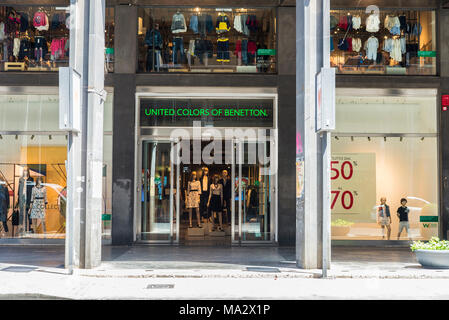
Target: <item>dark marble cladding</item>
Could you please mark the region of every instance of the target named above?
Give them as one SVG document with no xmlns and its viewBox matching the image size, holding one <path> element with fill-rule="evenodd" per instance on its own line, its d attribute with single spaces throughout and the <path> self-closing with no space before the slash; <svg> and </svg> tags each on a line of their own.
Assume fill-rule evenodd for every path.
<svg viewBox="0 0 449 320">
<path fill-rule="evenodd" d="M 133 241 L 134 213 L 134 167 L 135 143 L 135 76 L 131 74 L 119 76 L 115 78 L 114 102 L 113 151 L 113 192 L 112 199 L 113 203 L 112 235 L 112 240 L 113 244 L 129 244 Z"/>
</svg>

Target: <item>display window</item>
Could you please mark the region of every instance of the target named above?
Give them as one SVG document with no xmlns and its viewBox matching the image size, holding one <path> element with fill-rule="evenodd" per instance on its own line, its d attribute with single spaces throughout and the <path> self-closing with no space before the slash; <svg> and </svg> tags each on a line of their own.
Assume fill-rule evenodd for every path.
<svg viewBox="0 0 449 320">
<path fill-rule="evenodd" d="M 45 239 L 61 239 L 65 237 L 67 192 L 67 137 L 65 132 L 59 130 L 58 126 L 59 120 L 58 116 L 59 104 L 57 90 L 47 90 L 54 93 L 44 94 L 0 94 L 0 238 Z M 103 199 L 102 234 L 104 238 L 110 237 L 111 231 L 112 165 L 112 95 L 108 95 L 105 105 L 104 132 Z"/>
<path fill-rule="evenodd" d="M 332 218 L 331 227 L 333 240 L 427 240 L 434 236 L 438 236 L 439 216 L 438 148 L 436 110 L 436 91 L 418 89 L 413 92 L 402 90 L 403 95 L 392 95 L 387 92 L 376 90 L 337 89 L 337 128 L 333 135 L 332 144 L 331 177 L 332 187 L 331 200 Z"/>
<path fill-rule="evenodd" d="M 138 72 L 211 72 L 276 73 L 276 20 L 275 9 L 255 8 L 155 8 L 140 7 L 138 13 Z"/>
<path fill-rule="evenodd" d="M 0 58 L 2 71 L 57 71 L 60 66 L 68 66 L 69 60 L 69 32 L 70 20 L 68 8 L 32 6 L 0 6 Z"/>
<path fill-rule="evenodd" d="M 69 38 L 70 30 L 70 12 L 69 7 L 43 6 L 32 6 L 19 5 L 15 6 L 0 6 L 0 71 L 57 71 L 59 67 L 69 66 L 70 44 Z M 113 72 L 114 68 L 114 8 L 107 6 L 105 20 L 105 72 Z"/>
<path fill-rule="evenodd" d="M 114 32 L 115 28 L 114 15 L 114 7 L 106 7 L 105 12 L 105 68 L 105 72 L 110 73 L 114 72 Z"/>
<path fill-rule="evenodd" d="M 378 12 L 368 12 L 363 9 L 352 10 L 344 9 L 331 9 L 330 26 L 331 66 L 336 67 L 337 72 L 343 74 L 376 74 L 399 75 L 436 75 L 437 53 L 436 38 L 436 14 L 435 10 L 382 9 Z"/>
</svg>

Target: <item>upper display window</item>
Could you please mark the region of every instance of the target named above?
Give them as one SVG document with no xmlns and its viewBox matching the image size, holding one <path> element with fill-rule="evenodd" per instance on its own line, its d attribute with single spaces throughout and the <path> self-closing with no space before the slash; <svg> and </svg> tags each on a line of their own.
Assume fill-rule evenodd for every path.
<svg viewBox="0 0 449 320">
<path fill-rule="evenodd" d="M 38 7 L 18 6 L 12 7 L 4 6 L 0 6 L 0 63 L 2 71 L 57 71 L 60 66 L 67 66 L 69 59 L 69 27 L 70 23 L 69 12 L 65 8 L 49 7 Z"/>
<path fill-rule="evenodd" d="M 255 9 L 245 8 L 241 9 L 229 8 L 147 8 L 141 7 L 139 11 L 138 26 L 138 49 L 139 55 L 138 72 L 207 72 L 276 73 L 276 18 L 274 9 Z"/>
<path fill-rule="evenodd" d="M 337 72 L 343 74 L 376 74 L 399 75 L 436 75 L 436 44 L 435 11 L 431 10 L 381 10 L 377 13 L 375 12 L 367 13 L 363 10 L 354 10 L 340 9 L 331 11 L 330 23 L 331 31 L 331 65 L 337 68 Z"/>
<path fill-rule="evenodd" d="M 39 6 L 28 6 L 18 5 L 13 7 L 9 6 L 0 6 L 0 71 L 58 71 L 59 67 L 69 66 L 69 39 L 71 18 L 69 7 Z M 107 6 L 105 20 L 105 72 L 113 72 L 114 68 L 114 8 Z"/>
</svg>

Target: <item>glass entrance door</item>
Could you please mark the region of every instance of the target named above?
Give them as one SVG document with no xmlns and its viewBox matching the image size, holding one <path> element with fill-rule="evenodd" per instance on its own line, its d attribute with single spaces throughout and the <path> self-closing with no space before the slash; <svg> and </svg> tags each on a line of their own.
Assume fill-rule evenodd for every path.
<svg viewBox="0 0 449 320">
<path fill-rule="evenodd" d="M 222 140 L 223 150 L 232 150 L 229 159 L 217 152 L 224 162 L 220 164 L 212 164 L 207 166 L 211 175 L 210 180 L 215 175 L 220 175 L 226 170 L 228 175 L 230 205 L 223 205 L 223 226 L 225 230 L 230 217 L 231 225 L 230 232 L 232 244 L 275 242 L 276 218 L 276 200 L 275 193 L 277 181 L 274 144 L 269 141 L 254 141 Z M 141 140 L 141 163 L 140 234 L 140 240 L 150 242 L 179 243 L 180 239 L 184 241 L 187 233 L 189 220 L 189 211 L 186 207 L 186 187 L 193 171 L 197 171 L 205 168 L 204 164 L 192 165 L 190 161 L 185 163 L 177 159 L 181 143 L 167 140 Z M 212 217 L 211 213 L 201 211 L 201 223 L 207 222 L 208 217 Z M 209 232 L 204 232 L 204 240 L 218 239 Z M 230 149 L 225 148 L 228 143 L 233 145 Z M 193 213 L 193 223 L 198 221 Z M 217 218 L 216 224 L 221 221 Z"/>
<path fill-rule="evenodd" d="M 273 151 L 273 144 L 268 141 L 237 141 L 235 151 L 235 172 L 236 176 L 235 183 L 236 187 L 235 200 L 235 213 L 236 213 L 234 242 L 270 242 L 274 241 L 276 208 L 275 197 L 276 184 L 275 155 Z"/>
<path fill-rule="evenodd" d="M 142 161 L 141 184 L 141 203 L 140 207 L 141 213 L 141 240 L 155 242 L 169 242 L 174 240 L 174 220 L 173 222 L 174 203 L 173 199 L 176 192 L 176 186 L 173 167 L 172 154 L 173 142 L 147 141 L 142 142 Z"/>
</svg>

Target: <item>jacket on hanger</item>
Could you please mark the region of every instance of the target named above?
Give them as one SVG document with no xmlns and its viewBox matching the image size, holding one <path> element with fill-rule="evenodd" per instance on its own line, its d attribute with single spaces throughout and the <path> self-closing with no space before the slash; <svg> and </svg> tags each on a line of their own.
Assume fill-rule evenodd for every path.
<svg viewBox="0 0 449 320">
<path fill-rule="evenodd" d="M 49 28 L 49 24 L 47 14 L 46 16 L 45 12 L 39 11 L 35 13 L 33 19 L 33 25 L 37 30 L 42 31 L 47 31 Z"/>
<path fill-rule="evenodd" d="M 20 16 L 20 31 L 23 32 L 27 31 L 29 27 L 29 18 L 27 14 L 25 13 L 21 13 Z"/>
<path fill-rule="evenodd" d="M 171 29 L 172 33 L 182 33 L 187 31 L 187 28 L 185 19 L 183 14 L 178 12 L 173 15 Z"/>
<path fill-rule="evenodd" d="M 223 33 L 229 31 L 230 31 L 231 28 L 228 16 L 224 14 L 218 16 L 216 22 L 216 32 L 219 33 Z"/>
<path fill-rule="evenodd" d="M 161 48 L 162 46 L 162 37 L 160 31 L 155 29 L 151 29 L 146 32 L 145 40 L 145 44 L 149 46 L 149 48 Z"/>
</svg>

